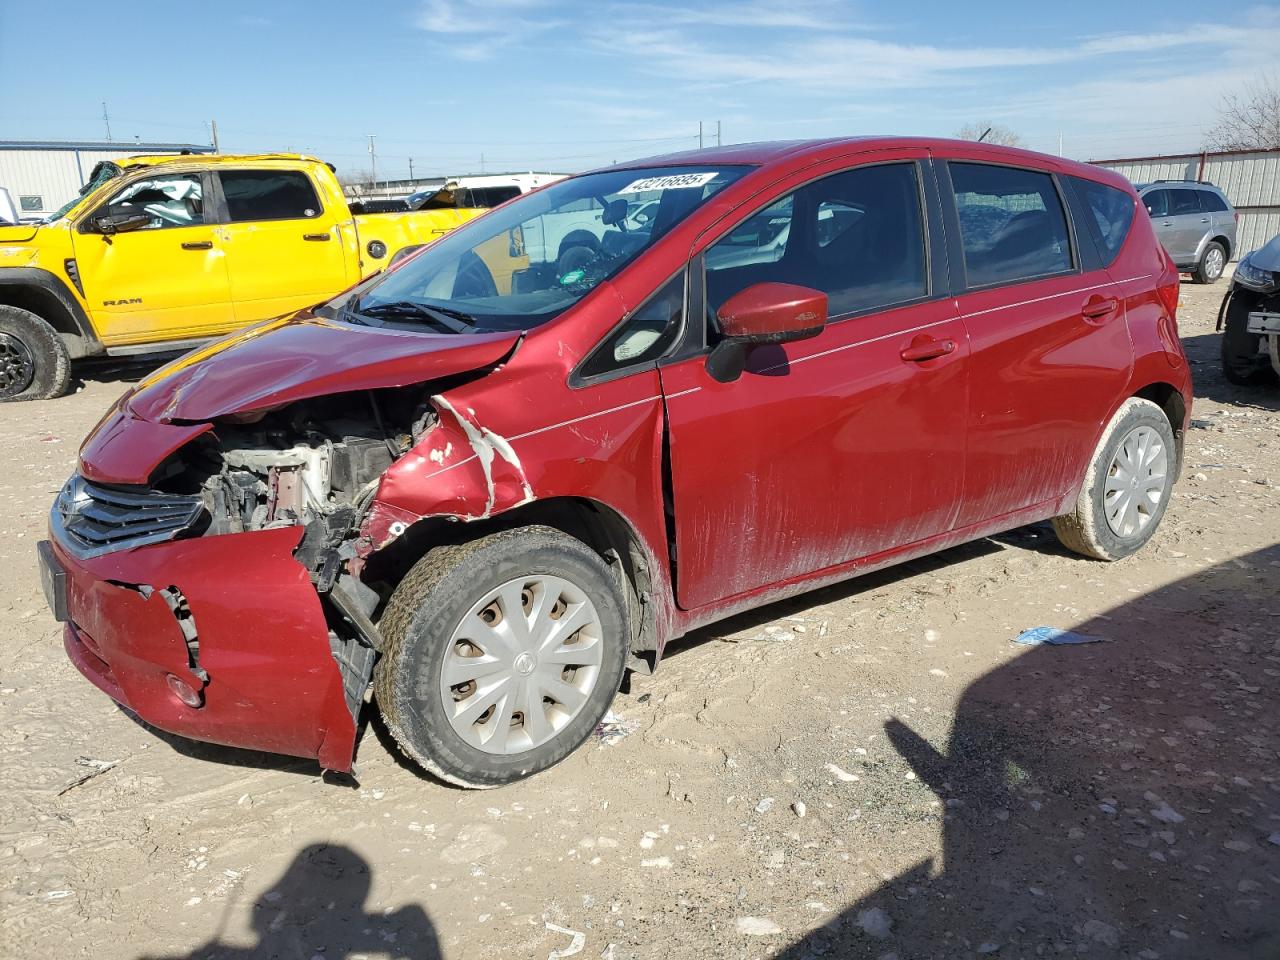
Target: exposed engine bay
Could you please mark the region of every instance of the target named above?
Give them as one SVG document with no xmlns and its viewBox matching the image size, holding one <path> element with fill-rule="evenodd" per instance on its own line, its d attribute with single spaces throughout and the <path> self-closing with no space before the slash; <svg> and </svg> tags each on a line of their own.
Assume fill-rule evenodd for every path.
<svg viewBox="0 0 1280 960">
<path fill-rule="evenodd" d="M 263 414 L 238 415 L 215 422 L 214 430 L 193 441 L 161 467 L 152 483 L 160 491 L 200 496 L 205 510 L 206 524 L 193 532 L 208 536 L 294 526 L 305 528 L 294 557 L 303 565 L 330 612 L 332 653 L 342 668 L 348 703 L 354 713 L 365 690 L 381 640 L 373 618 L 383 596 L 345 568 L 356 557 L 355 543 L 363 512 L 372 500 L 383 473 L 437 421 L 422 387 L 327 396 L 303 401 Z"/>
</svg>

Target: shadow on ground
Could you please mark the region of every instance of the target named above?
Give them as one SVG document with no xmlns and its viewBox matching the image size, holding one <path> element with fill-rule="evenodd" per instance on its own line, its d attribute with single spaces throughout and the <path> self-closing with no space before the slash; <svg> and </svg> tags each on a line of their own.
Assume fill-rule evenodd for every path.
<svg viewBox="0 0 1280 960">
<path fill-rule="evenodd" d="M 817 957 L 874 958 L 1084 956 L 1237 960 L 1280 957 L 1280 606 L 1276 602 L 1280 555 L 1280 544 L 1206 569 L 1080 624 L 1079 632 L 1108 638 L 1093 645 L 1036 647 L 974 682 L 965 690 L 947 741 L 936 745 L 895 719 L 885 724 L 892 744 L 942 802 L 943 858 L 917 863 L 778 955 L 781 960 Z"/>
<path fill-rule="evenodd" d="M 1192 367 L 1196 396 L 1241 408 L 1250 408 L 1268 411 L 1280 411 L 1280 388 L 1273 384 L 1254 386 L 1237 386 L 1228 382 L 1222 374 L 1220 354 L 1221 346 L 1221 335 L 1217 332 L 1192 336 L 1182 336 L 1182 343 Z"/>
<path fill-rule="evenodd" d="M 435 930 L 423 908 L 412 904 L 391 912 L 367 913 L 365 905 L 371 886 L 372 868 L 360 855 L 343 845 L 313 844 L 301 850 L 278 881 L 247 908 L 255 942 L 245 947 L 224 941 L 224 929 L 216 930 L 208 941 L 186 954 L 144 955 L 144 960 L 261 960 L 322 957 L 326 960 L 341 960 L 369 955 L 408 960 L 437 960 L 442 956 Z"/>
</svg>

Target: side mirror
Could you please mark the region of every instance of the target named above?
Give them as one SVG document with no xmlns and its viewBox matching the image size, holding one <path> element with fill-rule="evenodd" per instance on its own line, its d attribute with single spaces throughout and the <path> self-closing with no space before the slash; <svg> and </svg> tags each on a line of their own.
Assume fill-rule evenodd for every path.
<svg viewBox="0 0 1280 960">
<path fill-rule="evenodd" d="M 723 339 L 712 351 L 707 362 L 708 373 L 719 382 L 731 382 L 740 377 L 744 369 L 747 350 L 752 346 L 762 344 L 777 344 L 810 338 L 822 333 L 827 319 L 828 299 L 826 294 L 811 288 L 785 283 L 759 283 L 751 286 L 730 297 L 720 308 L 717 315 Z"/>
<path fill-rule="evenodd" d="M 109 236 L 117 233 L 137 230 L 148 226 L 153 218 L 144 212 L 131 212 L 127 213 L 110 214 L 97 217 L 92 221 L 96 230 L 105 236 Z"/>
</svg>

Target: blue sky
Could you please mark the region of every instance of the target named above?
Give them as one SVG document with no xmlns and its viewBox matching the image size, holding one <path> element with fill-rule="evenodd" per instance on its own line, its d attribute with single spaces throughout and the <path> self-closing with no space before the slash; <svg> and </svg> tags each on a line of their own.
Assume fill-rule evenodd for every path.
<svg viewBox="0 0 1280 960">
<path fill-rule="evenodd" d="M 1010 2 L 831 3 L 813 0 L 612 3 L 541 0 L 395 0 L 173 3 L 0 0 L 0 139 L 77 139 L 103 136 L 102 101 L 107 101 L 115 139 L 208 141 L 207 119 L 217 119 L 223 151 L 298 150 L 315 153 L 347 169 L 368 169 L 367 135 L 376 134 L 379 176 L 423 175 L 489 169 L 575 169 L 696 146 L 699 119 L 712 143 L 717 119 L 727 142 L 865 133 L 951 135 L 965 122 L 986 120 L 1011 127 L 1034 149 L 1056 152 L 1083 159 L 1191 150 L 1200 147 L 1220 97 L 1273 68 L 1280 45 L 1280 8 L 1180 2 L 1124 3 L 1085 0 L 1051 5 Z"/>
</svg>

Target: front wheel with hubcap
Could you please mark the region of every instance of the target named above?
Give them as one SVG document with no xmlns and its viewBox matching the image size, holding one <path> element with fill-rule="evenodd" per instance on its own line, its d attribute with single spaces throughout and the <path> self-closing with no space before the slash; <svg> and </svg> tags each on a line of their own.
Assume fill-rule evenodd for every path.
<svg viewBox="0 0 1280 960">
<path fill-rule="evenodd" d="M 380 627 L 387 644 L 375 674 L 375 694 L 386 723 L 402 749 L 430 772 L 461 786 L 497 787 L 546 769 L 577 749 L 604 716 L 621 682 L 629 646 L 623 602 L 613 575 L 600 557 L 575 538 L 540 525 L 496 533 L 465 544 L 434 549 L 414 566 L 392 595 Z"/>
<path fill-rule="evenodd" d="M 1097 559 L 1117 560 L 1136 552 L 1151 538 L 1166 510 L 1178 466 L 1178 456 L 1172 427 L 1162 408 L 1150 401 L 1133 397 L 1122 404 L 1106 428 L 1091 461 L 1073 511 L 1052 521 L 1059 540 L 1072 551 Z"/>
</svg>

